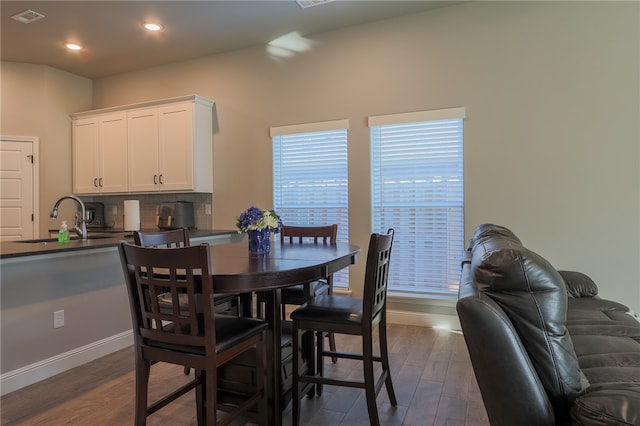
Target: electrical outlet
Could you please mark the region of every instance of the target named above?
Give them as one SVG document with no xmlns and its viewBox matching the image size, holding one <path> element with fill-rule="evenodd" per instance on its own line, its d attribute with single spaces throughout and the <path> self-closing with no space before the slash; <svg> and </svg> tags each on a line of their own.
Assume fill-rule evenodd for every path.
<svg viewBox="0 0 640 426">
<path fill-rule="evenodd" d="M 55 328 L 59 328 L 63 327 L 65 322 L 64 317 L 64 310 L 58 310 L 60 311 L 55 311 L 53 314 L 53 327 Z"/>
<path fill-rule="evenodd" d="M 117 216 L 118 211 L 118 207 L 117 205 L 113 205 L 111 211 L 112 216 Z"/>
<path fill-rule="evenodd" d="M 207 215 L 211 215 L 211 204 L 205 204 L 205 214 Z"/>
</svg>

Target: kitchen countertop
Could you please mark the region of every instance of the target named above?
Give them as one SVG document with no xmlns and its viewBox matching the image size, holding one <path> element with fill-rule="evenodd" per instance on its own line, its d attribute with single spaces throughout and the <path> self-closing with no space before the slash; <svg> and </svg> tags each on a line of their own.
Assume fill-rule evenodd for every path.
<svg viewBox="0 0 640 426">
<path fill-rule="evenodd" d="M 0 259 L 46 254 L 111 247 L 114 247 L 122 241 L 133 242 L 133 237 L 131 232 L 117 229 L 89 229 L 88 233 L 89 239 L 84 241 L 77 239 L 73 239 L 65 243 L 60 243 L 54 238 L 46 238 L 37 240 L 17 241 L 8 241 L 0 243 Z M 190 238 L 200 238 L 224 235 L 237 234 L 236 230 L 202 230 L 196 229 L 190 231 Z M 142 232 L 160 232 L 155 228 L 153 229 L 143 229 Z M 76 236 L 72 233 L 72 237 Z"/>
</svg>

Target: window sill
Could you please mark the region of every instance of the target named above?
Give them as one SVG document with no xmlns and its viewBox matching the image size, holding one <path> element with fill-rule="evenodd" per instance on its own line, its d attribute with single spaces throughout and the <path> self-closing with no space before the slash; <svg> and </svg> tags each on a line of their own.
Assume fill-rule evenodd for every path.
<svg viewBox="0 0 640 426">
<path fill-rule="evenodd" d="M 402 291 L 397 291 L 389 290 L 387 296 L 389 301 L 394 301 L 398 302 L 422 305 L 429 305 L 451 307 L 455 307 L 457 300 L 457 295 L 430 293 L 422 293 Z"/>
<path fill-rule="evenodd" d="M 456 330 L 460 330 L 460 326 L 459 321 L 455 307 L 457 300 L 453 300 L 448 297 L 435 297 L 431 295 L 402 292 L 389 292 L 387 302 L 387 316 L 390 323 L 421 326 Z"/>
<path fill-rule="evenodd" d="M 333 294 L 337 295 L 348 296 L 352 296 L 352 290 L 348 287 L 336 287 L 334 286 L 333 290 Z"/>
</svg>

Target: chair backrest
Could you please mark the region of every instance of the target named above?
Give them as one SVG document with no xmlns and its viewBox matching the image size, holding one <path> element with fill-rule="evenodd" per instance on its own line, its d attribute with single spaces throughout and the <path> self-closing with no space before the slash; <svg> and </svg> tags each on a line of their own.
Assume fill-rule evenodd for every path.
<svg viewBox="0 0 640 426">
<path fill-rule="evenodd" d="M 283 243 L 288 241 L 289 244 L 297 243 L 301 244 L 305 241 L 312 239 L 315 244 L 321 243 L 335 245 L 337 236 L 337 224 L 321 226 L 300 226 L 282 225 L 280 232 L 280 238 Z"/>
<path fill-rule="evenodd" d="M 373 325 L 377 324 L 385 312 L 387 287 L 392 245 L 394 233 L 394 229 L 389 229 L 386 234 L 381 234 L 375 233 L 371 235 L 369 245 L 366 264 L 364 283 L 363 306 L 363 322 L 370 320 Z"/>
<path fill-rule="evenodd" d="M 190 238 L 188 228 L 180 228 L 162 232 L 152 233 L 138 231 L 134 232 L 134 241 L 135 245 L 146 247 L 159 247 L 166 248 L 190 246 Z"/>
<path fill-rule="evenodd" d="M 164 344 L 196 346 L 205 347 L 206 352 L 215 351 L 215 329 L 213 325 L 213 284 L 210 272 L 210 250 L 208 244 L 176 248 L 162 248 L 142 247 L 123 242 L 118 246 L 128 292 L 136 344 L 141 344 L 146 338 Z M 160 309 L 158 295 L 167 291 L 172 294 L 171 309 Z M 177 294 L 185 294 L 185 298 L 179 298 Z"/>
</svg>

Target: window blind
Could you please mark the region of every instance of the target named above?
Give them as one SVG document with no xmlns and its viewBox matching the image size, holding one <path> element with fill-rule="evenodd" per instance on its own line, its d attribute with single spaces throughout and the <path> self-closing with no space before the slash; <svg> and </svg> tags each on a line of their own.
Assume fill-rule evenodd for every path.
<svg viewBox="0 0 640 426">
<path fill-rule="evenodd" d="M 438 298 L 455 298 L 458 291 L 461 255 L 464 248 L 463 123 L 464 108 L 444 111 L 448 114 L 437 114 L 438 117 L 452 115 L 452 118 L 406 122 L 401 115 L 370 118 L 372 177 L 372 221 L 374 232 L 384 232 L 391 227 L 395 229 L 395 233 L 389 281 L 389 290 L 406 293 L 417 293 Z"/>
<path fill-rule="evenodd" d="M 285 224 L 302 226 L 338 224 L 337 241 L 348 242 L 349 235 L 348 220 L 348 177 L 347 154 L 347 128 L 332 130 L 325 130 L 312 132 L 285 134 L 281 131 L 272 131 L 273 138 L 274 208 Z M 334 276 L 334 286 L 348 287 L 348 269 L 344 269 Z"/>
</svg>

